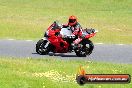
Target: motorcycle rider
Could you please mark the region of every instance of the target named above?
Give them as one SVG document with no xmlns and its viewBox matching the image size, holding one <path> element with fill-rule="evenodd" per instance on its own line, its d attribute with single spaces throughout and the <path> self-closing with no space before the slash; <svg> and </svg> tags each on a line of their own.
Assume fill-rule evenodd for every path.
<svg viewBox="0 0 132 88">
<path fill-rule="evenodd" d="M 76 49 L 78 44 L 79 44 L 82 39 L 82 28 L 80 24 L 79 24 L 76 16 L 72 15 L 69 17 L 68 24 L 64 25 L 62 26 L 64 27 L 70 27 L 70 28 L 72 32 L 77 38 L 77 39 L 73 41 L 72 45 L 73 49 Z M 58 30 L 55 29 L 60 29 L 63 27 L 60 25 L 59 25 L 58 21 L 54 21 L 54 23 L 47 29 L 50 30 L 58 31 L 57 33 L 56 31 L 57 35 L 61 34 L 59 32 Z M 64 43 L 64 47 L 66 44 L 67 43 Z"/>
<path fill-rule="evenodd" d="M 76 16 L 72 15 L 69 17 L 68 24 L 67 25 L 63 25 L 63 27 L 70 27 L 71 30 L 73 34 L 77 37 L 79 37 L 74 41 L 73 41 L 72 45 L 74 49 L 76 48 L 79 43 L 82 39 L 81 36 L 82 38 L 82 28 L 80 24 L 79 24 Z"/>
</svg>

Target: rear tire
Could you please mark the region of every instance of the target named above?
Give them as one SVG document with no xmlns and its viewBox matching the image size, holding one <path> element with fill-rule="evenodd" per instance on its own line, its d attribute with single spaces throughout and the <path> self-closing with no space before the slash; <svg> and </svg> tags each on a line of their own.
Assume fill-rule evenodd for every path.
<svg viewBox="0 0 132 88">
<path fill-rule="evenodd" d="M 78 57 L 86 57 L 86 56 L 91 54 L 94 48 L 94 46 L 92 42 L 93 41 L 87 40 L 85 40 L 81 42 L 82 47 L 76 50 L 75 52 Z M 87 47 L 87 45 L 88 45 L 88 46 Z"/>
<path fill-rule="evenodd" d="M 36 45 L 36 52 L 41 55 L 45 55 L 49 53 L 48 48 L 44 46 L 46 45 L 48 41 L 46 40 L 45 40 L 42 39 L 38 41 Z"/>
</svg>

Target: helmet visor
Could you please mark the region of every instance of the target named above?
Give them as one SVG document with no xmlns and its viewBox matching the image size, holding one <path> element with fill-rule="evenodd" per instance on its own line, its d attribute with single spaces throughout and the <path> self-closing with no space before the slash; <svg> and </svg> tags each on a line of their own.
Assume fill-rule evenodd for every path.
<svg viewBox="0 0 132 88">
<path fill-rule="evenodd" d="M 76 20 L 77 19 L 69 19 L 69 23 L 74 23 Z"/>
</svg>

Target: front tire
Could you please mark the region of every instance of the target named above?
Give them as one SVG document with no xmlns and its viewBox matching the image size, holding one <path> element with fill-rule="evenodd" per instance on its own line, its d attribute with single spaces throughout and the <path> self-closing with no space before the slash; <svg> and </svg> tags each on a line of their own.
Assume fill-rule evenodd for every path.
<svg viewBox="0 0 132 88">
<path fill-rule="evenodd" d="M 41 55 L 45 55 L 49 53 L 48 48 L 49 47 L 45 45 L 49 42 L 46 40 L 42 39 L 38 41 L 36 45 L 36 52 Z"/>
<path fill-rule="evenodd" d="M 79 57 L 86 57 L 86 56 L 91 54 L 94 48 L 94 46 L 92 42 L 93 41 L 87 40 L 83 40 L 80 44 L 83 46 L 81 47 L 75 51 L 76 55 Z"/>
</svg>

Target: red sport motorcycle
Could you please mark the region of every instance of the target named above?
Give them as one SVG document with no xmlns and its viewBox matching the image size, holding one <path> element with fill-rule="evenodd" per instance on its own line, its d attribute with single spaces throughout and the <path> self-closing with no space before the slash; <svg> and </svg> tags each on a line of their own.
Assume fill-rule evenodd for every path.
<svg viewBox="0 0 132 88">
<path fill-rule="evenodd" d="M 68 27 L 64 27 L 66 28 L 57 29 L 57 28 L 53 30 L 51 29 L 50 31 L 49 29 L 45 32 L 44 36 L 45 37 L 41 39 L 37 42 L 36 47 L 36 52 L 41 55 L 46 55 L 50 52 L 57 53 L 62 53 L 75 52 L 78 57 L 86 57 L 86 56 L 91 54 L 94 48 L 94 46 L 92 42 L 92 41 L 89 40 L 89 38 L 93 37 L 93 35 L 94 37 L 97 31 L 94 29 L 83 29 L 82 34 L 82 39 L 80 43 L 78 44 L 76 48 L 72 48 L 75 46 L 72 45 L 73 41 L 77 39 L 78 37 L 74 35 L 73 34 L 70 28 Z"/>
</svg>

